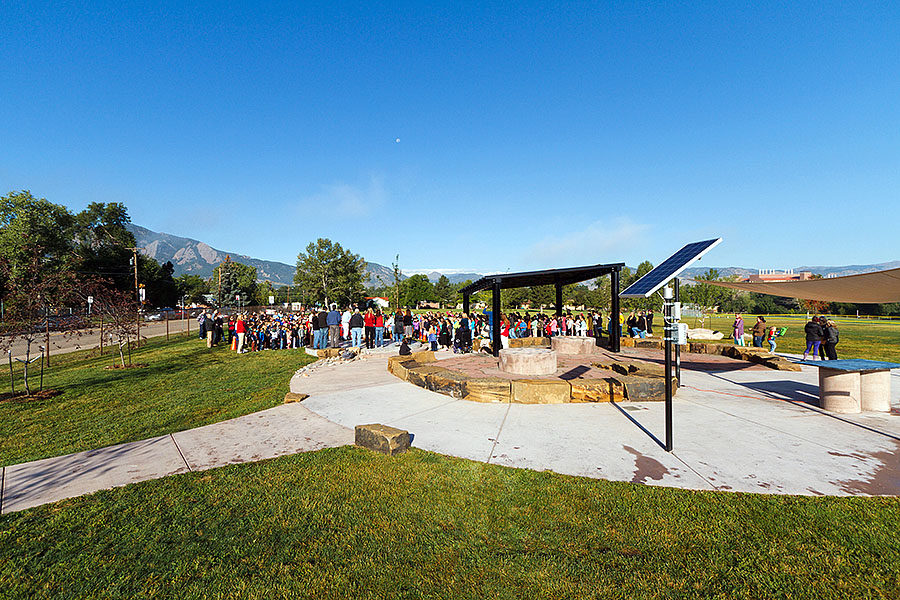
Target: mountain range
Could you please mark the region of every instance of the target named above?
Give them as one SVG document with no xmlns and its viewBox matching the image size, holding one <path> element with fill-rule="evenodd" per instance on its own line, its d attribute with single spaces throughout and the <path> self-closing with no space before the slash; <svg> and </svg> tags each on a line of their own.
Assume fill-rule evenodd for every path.
<svg viewBox="0 0 900 600">
<path fill-rule="evenodd" d="M 216 249 L 201 241 L 159 232 L 155 232 L 135 224 L 129 224 L 128 228 L 133 233 L 142 253 L 162 263 L 170 260 L 175 268 L 175 276 L 187 273 L 207 278 L 212 276 L 214 268 L 229 255 L 232 260 L 256 267 L 258 280 L 271 282 L 275 285 L 292 285 L 296 269 L 294 265 L 254 258 L 234 252 Z M 875 264 L 836 266 L 802 266 L 793 268 L 795 272 L 807 271 L 824 276 L 841 276 L 878 271 L 900 267 L 900 260 Z M 366 261 L 364 285 L 371 288 L 393 283 L 393 269 L 377 263 Z M 718 270 L 720 276 L 738 275 L 745 277 L 759 270 L 742 267 L 718 267 L 703 266 L 686 268 L 682 276 L 688 278 L 702 275 L 712 268 Z M 431 282 L 436 282 L 443 273 L 453 284 L 480 278 L 484 274 L 473 272 L 432 271 L 414 271 L 425 274 Z M 409 274 L 404 274 L 401 279 L 406 279 Z"/>
</svg>

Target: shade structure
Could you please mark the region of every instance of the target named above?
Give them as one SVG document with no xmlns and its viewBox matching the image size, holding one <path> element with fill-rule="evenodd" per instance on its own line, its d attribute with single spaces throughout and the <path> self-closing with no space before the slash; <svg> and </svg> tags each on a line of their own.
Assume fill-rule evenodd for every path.
<svg viewBox="0 0 900 600">
<path fill-rule="evenodd" d="M 721 287 L 783 297 L 830 302 L 873 304 L 900 302 L 900 268 L 882 271 L 831 278 L 796 281 L 751 283 L 745 282 L 729 282 L 713 281 L 705 282 Z"/>
<path fill-rule="evenodd" d="M 463 311 L 469 313 L 469 301 L 471 294 L 488 289 L 492 289 L 492 340 L 500 341 L 500 321 L 497 317 L 500 313 L 500 290 L 504 289 L 546 285 L 555 285 L 557 314 L 562 314 L 562 286 L 581 282 L 608 274 L 611 276 L 612 308 L 613 314 L 618 314 L 619 274 L 625 263 L 613 263 L 558 269 L 512 273 L 504 273 L 483 277 L 469 285 L 460 289 L 463 299 Z M 618 336 L 610 336 L 610 350 L 616 352 L 620 350 Z M 499 343 L 492 343 L 493 356 L 499 356 Z"/>
</svg>

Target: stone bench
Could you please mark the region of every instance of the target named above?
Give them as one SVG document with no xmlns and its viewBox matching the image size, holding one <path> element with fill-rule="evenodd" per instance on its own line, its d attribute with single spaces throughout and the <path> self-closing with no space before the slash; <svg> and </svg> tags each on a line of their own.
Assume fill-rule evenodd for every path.
<svg viewBox="0 0 900 600">
<path fill-rule="evenodd" d="M 407 451 L 410 446 L 410 436 L 408 431 L 381 424 L 368 424 L 355 426 L 355 445 L 391 456 Z"/>
</svg>

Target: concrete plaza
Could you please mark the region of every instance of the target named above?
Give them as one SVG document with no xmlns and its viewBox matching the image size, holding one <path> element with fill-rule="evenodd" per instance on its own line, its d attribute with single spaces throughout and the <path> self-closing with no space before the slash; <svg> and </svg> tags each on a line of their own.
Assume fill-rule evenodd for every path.
<svg viewBox="0 0 900 600">
<path fill-rule="evenodd" d="M 126 444 L 4 467 L 0 487 L 0 510 L 5 513 L 147 479 L 353 443 L 354 425 L 379 422 L 411 431 L 414 447 L 493 464 L 605 479 L 693 489 L 807 495 L 900 495 L 900 422 L 897 384 L 892 391 L 892 413 L 830 414 L 817 409 L 817 371 L 809 366 L 798 372 L 769 371 L 738 361 L 719 362 L 708 370 L 685 370 L 674 403 L 674 452 L 665 452 L 652 437 L 664 439 L 664 404 L 659 402 L 534 405 L 502 403 L 481 404 L 444 396 L 396 379 L 386 369 L 387 353 L 382 351 L 352 362 L 324 366 L 294 376 L 290 382 L 291 391 L 310 395 L 306 400 L 200 428 Z M 439 360 L 454 355 L 438 352 Z"/>
</svg>

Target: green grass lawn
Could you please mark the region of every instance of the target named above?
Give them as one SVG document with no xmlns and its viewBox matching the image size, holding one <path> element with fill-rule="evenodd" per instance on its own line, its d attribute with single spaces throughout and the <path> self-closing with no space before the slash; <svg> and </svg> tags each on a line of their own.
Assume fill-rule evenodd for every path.
<svg viewBox="0 0 900 600">
<path fill-rule="evenodd" d="M 394 459 L 349 446 L 150 481 L 0 517 L 0 597 L 183 598 L 656 598 L 895 598 L 900 596 L 900 503 L 897 499 L 793 497 L 668 489 L 499 467 L 415 450 Z"/>
<path fill-rule="evenodd" d="M 17 399 L 0 401 L 0 466 L 163 435 L 251 413 L 282 403 L 294 370 L 314 360 L 302 350 L 267 351 L 239 356 L 222 346 L 208 350 L 203 342 L 193 337 L 166 343 L 164 338 L 155 338 L 133 353 L 133 362 L 148 364 L 143 368 L 120 370 L 103 369 L 119 358 L 109 353 L 99 358 L 95 352 L 80 352 L 53 356 L 53 368 L 45 374 L 44 387 L 63 391 L 61 395 L 41 400 Z M 6 392 L 9 388 L 8 371 L 4 370 Z M 17 372 L 17 390 L 23 389 Z M 37 389 L 37 378 L 33 378 L 32 387 Z"/>
<path fill-rule="evenodd" d="M 838 358 L 860 358 L 889 361 L 900 363 L 900 323 L 840 317 L 836 320 L 840 338 L 837 348 Z M 788 327 L 787 335 L 777 339 L 777 352 L 802 353 L 806 347 L 804 328 L 806 321 L 805 315 L 770 315 L 765 317 L 768 325 Z M 726 336 L 725 343 L 730 340 L 734 315 L 707 315 L 705 327 L 721 331 Z M 756 315 L 744 314 L 745 332 L 749 334 L 756 319 Z M 699 318 L 686 317 L 682 320 L 692 327 L 699 326 Z"/>
</svg>

